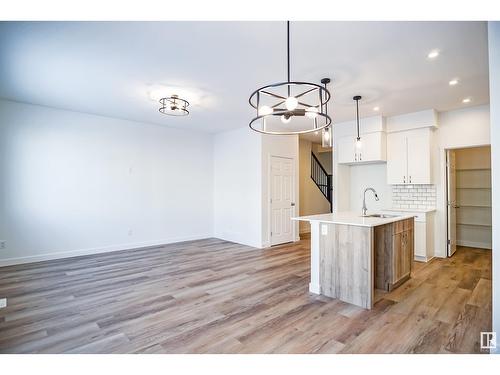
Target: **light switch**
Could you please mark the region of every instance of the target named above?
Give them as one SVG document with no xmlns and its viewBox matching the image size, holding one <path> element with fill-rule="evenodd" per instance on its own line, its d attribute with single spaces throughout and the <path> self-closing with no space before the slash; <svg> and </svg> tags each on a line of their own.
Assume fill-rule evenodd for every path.
<svg viewBox="0 0 500 375">
<path fill-rule="evenodd" d="M 0 298 L 0 308 L 5 308 L 7 305 L 7 299 L 5 298 Z"/>
<path fill-rule="evenodd" d="M 323 235 L 327 235 L 328 233 L 328 226 L 326 225 L 321 225 L 321 234 Z"/>
</svg>

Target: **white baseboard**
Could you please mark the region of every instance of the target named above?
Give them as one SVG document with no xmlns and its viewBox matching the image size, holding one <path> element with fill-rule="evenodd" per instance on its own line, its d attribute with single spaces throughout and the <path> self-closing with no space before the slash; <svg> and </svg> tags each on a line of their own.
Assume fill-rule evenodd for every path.
<svg viewBox="0 0 500 375">
<path fill-rule="evenodd" d="M 320 294 L 320 285 L 318 284 L 309 283 L 309 292 L 315 294 Z"/>
<path fill-rule="evenodd" d="M 421 256 L 415 255 L 414 258 L 415 261 L 422 262 L 427 262 L 428 260 L 426 256 Z"/>
<path fill-rule="evenodd" d="M 457 240 L 457 244 L 458 246 L 471 247 L 476 248 L 487 249 L 491 250 L 492 248 L 491 244 L 479 242 L 467 241 L 461 240 Z"/>
<path fill-rule="evenodd" d="M 425 256 L 421 256 L 415 255 L 414 259 L 415 261 L 424 262 L 428 262 L 434 258 L 434 256 L 429 257 Z"/>
<path fill-rule="evenodd" d="M 0 261 L 0 267 L 21 264 L 38 262 L 50 260 L 68 258 L 80 256 L 97 254 L 117 251 L 134 249 L 171 244 L 180 242 L 205 239 L 214 237 L 211 233 L 205 235 L 171 238 L 160 240 L 115 245 L 103 247 L 83 249 L 74 250 L 63 252 L 53 252 L 44 254 L 4 259 Z"/>
</svg>

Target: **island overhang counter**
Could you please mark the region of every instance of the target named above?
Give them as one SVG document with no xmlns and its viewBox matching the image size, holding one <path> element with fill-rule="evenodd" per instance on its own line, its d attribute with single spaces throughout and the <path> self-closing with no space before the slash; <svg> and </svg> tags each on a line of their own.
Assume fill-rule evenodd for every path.
<svg viewBox="0 0 500 375">
<path fill-rule="evenodd" d="M 357 212 L 346 211 L 326 214 L 296 217 L 291 220 L 310 222 L 311 228 L 311 277 L 309 287 L 311 293 L 323 295 L 341 300 L 370 310 L 374 305 L 375 288 L 389 291 L 397 287 L 410 278 L 411 264 L 413 257 L 413 237 L 414 215 L 410 214 L 393 215 L 375 214 L 364 216 Z"/>
</svg>

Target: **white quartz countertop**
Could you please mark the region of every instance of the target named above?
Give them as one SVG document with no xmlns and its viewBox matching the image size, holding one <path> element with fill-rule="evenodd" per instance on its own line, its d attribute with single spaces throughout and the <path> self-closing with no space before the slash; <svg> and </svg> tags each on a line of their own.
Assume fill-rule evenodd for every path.
<svg viewBox="0 0 500 375">
<path fill-rule="evenodd" d="M 408 213 L 401 212 L 401 214 L 394 217 L 385 218 L 375 217 L 363 217 L 360 212 L 344 211 L 332 213 L 297 217 L 291 219 L 293 220 L 302 221 L 317 222 L 348 225 L 369 227 L 373 227 L 390 223 L 414 217 L 415 215 Z M 368 212 L 370 215 L 372 212 Z"/>
<path fill-rule="evenodd" d="M 426 213 L 433 212 L 437 210 L 435 208 L 423 209 L 419 209 L 401 208 L 387 208 L 382 210 L 382 211 L 387 212 L 409 212 Z"/>
</svg>

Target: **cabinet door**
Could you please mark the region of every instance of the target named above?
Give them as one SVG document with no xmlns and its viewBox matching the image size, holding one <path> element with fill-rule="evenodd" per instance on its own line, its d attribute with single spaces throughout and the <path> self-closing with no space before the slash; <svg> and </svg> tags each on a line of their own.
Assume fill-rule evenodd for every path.
<svg viewBox="0 0 500 375">
<path fill-rule="evenodd" d="M 414 131 L 408 132 L 407 138 L 408 142 L 408 166 L 407 183 L 414 184 L 431 184 L 430 149 L 430 129 L 419 129 Z"/>
<path fill-rule="evenodd" d="M 360 150 L 357 150 L 358 156 L 358 161 L 364 162 L 377 161 L 386 161 L 386 150 L 385 133 L 379 132 L 361 134 L 362 145 Z"/>
<path fill-rule="evenodd" d="M 407 174 L 407 141 L 405 133 L 398 132 L 400 133 L 391 133 L 387 135 L 387 184 L 402 184 L 407 182 L 406 178 Z"/>
<path fill-rule="evenodd" d="M 355 162 L 355 138 L 350 136 L 348 137 L 343 137 L 339 139 L 337 144 L 338 150 L 338 164 L 351 164 Z"/>
<path fill-rule="evenodd" d="M 421 258 L 426 259 L 427 252 L 426 247 L 427 247 L 426 240 L 426 222 L 415 222 L 414 229 L 414 252 L 415 256 L 417 256 Z"/>
<path fill-rule="evenodd" d="M 392 284 L 397 283 L 401 278 L 402 271 L 401 268 L 401 259 L 403 250 L 404 236 L 404 232 L 403 232 L 393 234 L 392 263 Z"/>
<path fill-rule="evenodd" d="M 392 282 L 393 284 L 397 283 L 404 278 L 409 276 L 411 269 L 411 265 L 413 250 L 413 237 L 412 230 L 407 230 L 393 235 L 393 275 Z"/>
<path fill-rule="evenodd" d="M 401 257 L 400 262 L 401 262 L 399 279 L 406 277 L 410 274 L 411 267 L 411 263 L 413 256 L 413 230 L 408 230 L 403 233 L 403 243 Z"/>
</svg>

